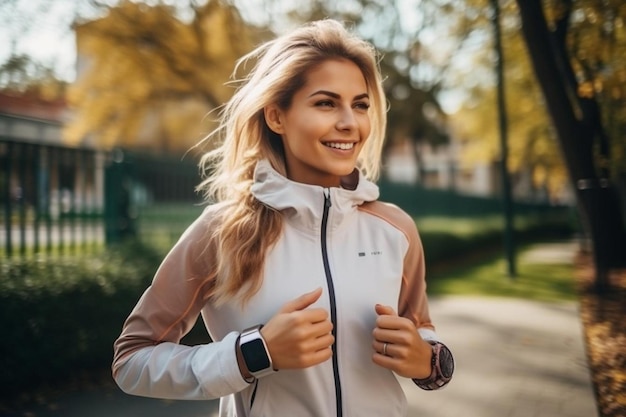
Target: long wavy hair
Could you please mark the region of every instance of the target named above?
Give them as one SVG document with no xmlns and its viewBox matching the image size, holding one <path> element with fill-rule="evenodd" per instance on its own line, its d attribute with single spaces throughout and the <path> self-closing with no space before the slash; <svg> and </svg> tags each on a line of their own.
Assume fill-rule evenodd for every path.
<svg viewBox="0 0 626 417">
<path fill-rule="evenodd" d="M 262 45 L 239 60 L 233 73 L 238 89 L 220 112 L 220 125 L 205 140 L 217 139 L 219 145 L 202 157 L 200 164 L 205 176 L 198 188 L 208 199 L 224 205 L 211 238 L 217 253 L 215 276 L 210 296 L 218 303 L 240 295 L 244 303 L 260 288 L 265 257 L 268 250 L 280 237 L 283 224 L 281 213 L 261 203 L 250 193 L 256 161 L 267 159 L 276 171 L 286 176 L 286 165 L 281 137 L 269 129 L 264 116 L 264 107 L 276 103 L 283 111 L 290 107 L 294 94 L 304 85 L 309 71 L 328 59 L 348 59 L 359 67 L 366 81 L 370 102 L 369 116 L 371 123 L 371 131 L 357 162 L 358 167 L 368 179 L 376 180 L 379 173 L 382 148 L 385 131 L 387 105 L 383 89 L 377 53 L 373 46 L 350 32 L 339 22 L 328 19 L 310 23 Z M 248 63 L 255 63 L 246 76 L 237 80 L 236 75 Z"/>
</svg>

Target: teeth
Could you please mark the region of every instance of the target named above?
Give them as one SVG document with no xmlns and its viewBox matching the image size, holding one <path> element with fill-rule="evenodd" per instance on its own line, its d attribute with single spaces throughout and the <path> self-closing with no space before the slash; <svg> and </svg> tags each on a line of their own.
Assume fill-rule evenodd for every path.
<svg viewBox="0 0 626 417">
<path fill-rule="evenodd" d="M 325 147 L 326 146 L 333 148 L 344 150 L 349 150 L 353 148 L 354 147 L 354 143 L 325 143 Z"/>
</svg>

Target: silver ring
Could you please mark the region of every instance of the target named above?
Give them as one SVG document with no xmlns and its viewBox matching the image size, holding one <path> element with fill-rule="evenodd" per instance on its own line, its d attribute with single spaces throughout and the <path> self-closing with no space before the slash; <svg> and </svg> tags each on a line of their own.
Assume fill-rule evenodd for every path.
<svg viewBox="0 0 626 417">
<path fill-rule="evenodd" d="M 387 356 L 387 350 L 388 344 L 389 343 L 385 342 L 383 344 L 383 350 L 382 354 L 386 356 Z"/>
</svg>

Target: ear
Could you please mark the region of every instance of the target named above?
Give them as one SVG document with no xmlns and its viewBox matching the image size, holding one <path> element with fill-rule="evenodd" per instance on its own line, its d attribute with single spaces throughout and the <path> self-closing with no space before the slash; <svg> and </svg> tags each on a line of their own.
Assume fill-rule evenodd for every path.
<svg viewBox="0 0 626 417">
<path fill-rule="evenodd" d="M 278 134 L 284 134 L 284 127 L 282 121 L 282 111 L 274 104 L 270 104 L 264 108 L 264 116 L 266 123 L 270 129 L 274 132 Z"/>
</svg>

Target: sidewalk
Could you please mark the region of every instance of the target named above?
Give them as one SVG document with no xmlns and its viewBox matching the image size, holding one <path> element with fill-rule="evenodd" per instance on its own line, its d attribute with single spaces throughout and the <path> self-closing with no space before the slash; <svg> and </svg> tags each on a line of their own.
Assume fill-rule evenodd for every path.
<svg viewBox="0 0 626 417">
<path fill-rule="evenodd" d="M 446 388 L 433 392 L 422 392 L 412 389 L 411 382 L 404 382 L 410 405 L 410 416 L 465 417 L 598 417 L 585 353 L 582 329 L 577 303 L 544 303 L 513 299 L 503 299 L 459 297 L 447 297 L 432 301 L 432 315 L 437 325 L 439 335 L 451 348 L 455 355 L 457 368 L 454 378 Z"/>
<path fill-rule="evenodd" d="M 585 353 L 583 334 L 577 303 L 545 303 L 516 299 L 455 296 L 431 299 L 431 314 L 443 341 L 449 345 L 455 356 L 457 368 L 450 385 L 439 391 L 431 392 L 422 391 L 407 380 L 402 380 L 409 404 L 409 417 L 598 417 Z M 147 415 L 151 417 L 217 417 L 217 401 L 167 401 L 127 396 L 112 385 L 107 387 L 68 394 L 50 406 L 26 409 L 15 415 L 4 415 L 0 412 L 0 417 L 130 417 Z M 549 258 L 557 252 L 561 261 L 571 253 L 565 245 L 542 248 L 536 255 Z"/>
</svg>

